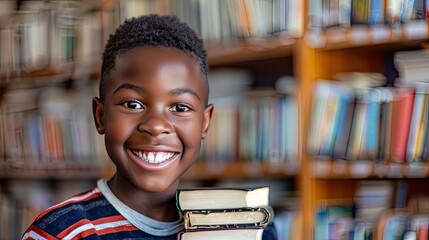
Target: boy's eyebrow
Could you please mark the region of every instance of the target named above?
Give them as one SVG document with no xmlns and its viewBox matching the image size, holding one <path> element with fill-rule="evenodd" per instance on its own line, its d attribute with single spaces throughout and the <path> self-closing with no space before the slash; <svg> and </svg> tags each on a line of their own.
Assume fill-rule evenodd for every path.
<svg viewBox="0 0 429 240">
<path fill-rule="evenodd" d="M 112 93 L 114 94 L 120 90 L 123 89 L 129 89 L 140 92 L 144 92 L 145 90 L 145 89 L 139 86 L 133 84 L 125 83 L 121 85 Z"/>
<path fill-rule="evenodd" d="M 198 99 L 199 101 L 201 100 L 197 93 L 191 89 L 187 88 L 177 88 L 169 90 L 168 94 L 175 96 L 174 95 L 186 94 L 186 93 L 191 95 Z M 142 87 L 133 84 L 127 83 L 125 83 L 121 85 L 112 93 L 114 94 L 122 89 L 129 89 L 140 92 L 145 92 L 146 90 Z"/>
<path fill-rule="evenodd" d="M 169 94 L 172 95 L 178 95 L 187 93 L 193 96 L 199 100 L 200 102 L 201 100 L 197 93 L 191 89 L 187 88 L 176 88 L 174 89 L 169 90 Z"/>
</svg>

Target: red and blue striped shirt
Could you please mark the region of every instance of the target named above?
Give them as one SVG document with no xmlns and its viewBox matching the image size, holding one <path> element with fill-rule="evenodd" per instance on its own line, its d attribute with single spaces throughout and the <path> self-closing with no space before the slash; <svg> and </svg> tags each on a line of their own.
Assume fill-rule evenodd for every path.
<svg viewBox="0 0 429 240">
<path fill-rule="evenodd" d="M 153 240 L 157 239 L 170 240 L 176 240 L 177 233 L 183 229 L 183 223 L 180 221 L 170 223 L 160 222 L 143 216 L 143 222 L 146 226 L 140 227 L 148 229 L 151 233 L 144 231 L 136 226 L 143 223 L 132 224 L 133 217 L 126 218 L 120 211 L 122 206 L 115 208 L 114 204 L 118 201 L 110 191 L 106 192 L 107 184 L 102 179 L 95 188 L 90 191 L 77 195 L 63 202 L 49 208 L 39 215 L 33 223 L 24 234 L 22 239 L 124 239 L 138 239 Z M 134 212 L 129 213 L 125 213 L 125 215 L 140 213 Z M 139 218 L 144 215 L 134 217 Z M 154 228 L 159 227 L 159 229 Z"/>
</svg>

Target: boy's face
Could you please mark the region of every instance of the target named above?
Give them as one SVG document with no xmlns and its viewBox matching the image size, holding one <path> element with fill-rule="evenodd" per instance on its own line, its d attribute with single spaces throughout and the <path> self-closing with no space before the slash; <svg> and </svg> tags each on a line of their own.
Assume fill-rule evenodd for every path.
<svg viewBox="0 0 429 240">
<path fill-rule="evenodd" d="M 205 106 L 206 93 L 205 86 L 198 62 L 193 59 L 185 53 L 175 48 L 158 48 L 145 46 L 132 49 L 116 58 L 115 67 L 105 89 L 105 99 L 103 103 L 96 97 L 93 102 L 94 116 L 98 132 L 105 135 L 105 144 L 110 157 L 117 167 L 117 178 L 125 180 L 141 190 L 148 192 L 162 192 L 177 186 L 179 177 L 189 168 L 199 155 L 201 141 L 206 135 L 213 109 L 213 105 Z"/>
</svg>

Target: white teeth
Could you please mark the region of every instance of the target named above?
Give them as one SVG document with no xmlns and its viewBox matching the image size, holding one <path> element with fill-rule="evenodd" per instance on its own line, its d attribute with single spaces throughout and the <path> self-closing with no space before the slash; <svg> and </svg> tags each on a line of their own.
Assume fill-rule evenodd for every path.
<svg viewBox="0 0 429 240">
<path fill-rule="evenodd" d="M 156 157 L 155 162 L 158 163 L 163 161 L 163 156 L 160 155 L 162 154 L 157 154 Z"/>
<path fill-rule="evenodd" d="M 153 152 L 149 152 L 148 157 L 147 157 L 150 163 L 154 163 L 155 157 Z"/>
<path fill-rule="evenodd" d="M 169 152 L 144 152 L 132 150 L 133 154 L 134 154 L 144 161 L 154 164 L 161 163 L 171 158 L 174 154 L 175 153 Z"/>
</svg>

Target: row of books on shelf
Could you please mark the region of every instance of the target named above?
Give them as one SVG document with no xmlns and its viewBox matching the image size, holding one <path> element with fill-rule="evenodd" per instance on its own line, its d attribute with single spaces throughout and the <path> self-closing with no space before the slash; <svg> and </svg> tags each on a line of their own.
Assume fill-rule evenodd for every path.
<svg viewBox="0 0 429 240">
<path fill-rule="evenodd" d="M 102 47 L 109 36 L 125 19 L 153 13 L 175 15 L 195 29 L 207 43 L 229 41 L 247 38 L 257 38 L 271 36 L 278 32 L 287 32 L 293 35 L 300 35 L 301 18 L 297 17 L 302 11 L 301 1 L 283 0 L 274 1 L 256 0 L 248 1 L 236 0 L 232 1 L 218 0 L 213 1 L 193 0 L 176 1 L 170 0 L 123 0 L 104 5 L 94 3 L 89 4 L 78 1 L 38 1 L 23 1 L 17 11 L 15 1 L 2 1 L 0 6 L 5 10 L 1 15 L 2 20 L 0 31 L 0 46 L 2 53 L 0 60 L 0 72 L 5 80 L 18 76 L 23 73 L 49 69 L 58 72 L 65 71 L 70 63 L 79 65 L 73 69 L 85 69 L 97 63 L 101 55 Z M 85 71 L 94 71 L 92 68 Z"/>
<path fill-rule="evenodd" d="M 22 163 L 24 167 L 40 165 L 45 166 L 52 163 L 51 167 L 63 165 L 71 167 L 78 165 L 99 167 L 101 163 L 102 149 L 103 145 L 101 136 L 94 129 L 90 105 L 93 95 L 90 84 L 78 89 L 69 90 L 59 85 L 58 86 L 42 87 L 33 86 L 29 88 L 22 88 L 8 89 L 2 98 L 0 111 L 1 115 L 0 121 L 1 125 L 0 148 L 1 159 L 6 163 Z"/>
<path fill-rule="evenodd" d="M 347 0 L 343 1 L 333 0 L 325 1 L 310 1 L 309 10 L 309 25 L 304 37 L 311 46 L 318 48 L 333 46 L 349 45 L 374 44 L 385 42 L 418 39 L 426 39 L 428 35 L 427 20 L 429 15 L 428 6 L 428 0 Z"/>
<path fill-rule="evenodd" d="M 289 161 L 294 162 L 297 160 L 297 142 L 298 138 L 297 127 L 297 106 L 292 97 L 281 96 L 275 97 L 274 96 L 261 99 L 250 99 L 238 106 L 218 106 L 218 111 L 213 114 L 210 133 L 204 143 L 203 152 L 205 159 L 212 159 L 223 162 L 238 159 L 245 159 L 254 162 L 265 162 L 280 163 Z"/>
<path fill-rule="evenodd" d="M 198 32 L 201 37 L 208 43 L 228 42 L 233 40 L 264 37 L 276 35 L 279 33 L 285 33 L 290 36 L 300 36 L 302 33 L 302 2 L 294 0 L 277 0 L 273 1 L 257 0 L 215 0 L 211 1 L 199 0 L 184 0 L 179 2 L 172 0 L 153 1 L 153 0 L 140 1 L 136 0 L 119 1 L 118 5 L 110 7 L 112 11 L 119 12 L 121 21 L 130 17 L 153 13 L 168 14 L 175 15 L 187 23 Z"/>
<path fill-rule="evenodd" d="M 429 135 L 428 128 L 428 114 L 427 107 L 428 101 L 429 83 L 421 81 L 408 82 L 406 86 L 385 87 L 384 77 L 380 74 L 368 73 L 344 73 L 336 75 L 336 81 L 320 80 L 315 83 L 310 126 L 307 144 L 307 151 L 314 156 L 326 156 L 336 159 L 359 160 L 370 160 L 379 163 L 412 163 L 425 162 L 429 159 L 428 150 Z"/>
<path fill-rule="evenodd" d="M 11 9 L 10 11 L 3 14 L 1 23 L 0 34 L 0 49 L 3 51 L 0 59 L 0 72 L 3 80 L 8 80 L 12 78 L 21 76 L 24 73 L 50 69 L 49 70 L 56 72 L 61 71 L 71 63 L 80 63 L 79 69 L 83 69 L 99 58 L 103 44 L 101 24 L 101 11 L 88 11 L 93 4 L 84 4 L 79 2 L 61 1 L 25 1 L 20 4 L 20 10 L 15 9 L 16 3 L 13 1 L 2 1 L 0 4 L 5 9 Z M 12 4 L 14 7 L 7 8 L 7 4 Z"/>
<path fill-rule="evenodd" d="M 348 27 L 355 25 L 359 25 L 363 24 L 368 25 L 378 25 L 387 24 L 393 27 L 397 27 L 399 24 L 409 22 L 415 20 L 422 20 L 426 19 L 428 15 L 428 0 L 347 0 L 343 1 L 335 0 L 327 0 L 325 1 L 310 1 L 309 8 L 310 28 L 325 28 L 337 26 Z"/>
<path fill-rule="evenodd" d="M 209 74 L 209 79 L 213 93 L 210 100 L 216 105 L 207 139 L 203 142 L 202 158 L 221 163 L 227 163 L 238 159 L 256 163 L 272 163 L 276 164 L 287 163 L 298 164 L 298 106 L 295 87 L 296 83 L 292 77 L 284 77 L 277 80 L 277 90 L 251 90 L 246 86 L 247 78 L 234 70 L 219 70 L 219 72 Z"/>
<path fill-rule="evenodd" d="M 428 226 L 429 222 L 428 205 L 428 196 L 415 194 L 415 191 L 411 194 L 406 192 L 408 187 L 407 184 L 401 183 L 397 186 L 387 181 L 363 181 L 357 186 L 354 199 L 321 200 L 315 214 L 315 230 L 314 234 L 315 240 L 322 239 L 349 239 L 364 240 L 369 239 L 392 240 L 400 239 L 409 240 L 420 240 L 428 238 Z M 420 193 L 422 195 L 422 189 L 419 189 Z M 397 191 L 394 193 L 395 186 Z"/>
<path fill-rule="evenodd" d="M 104 43 L 110 35 L 125 19 L 152 13 L 176 15 L 196 30 L 206 43 L 222 43 L 240 40 L 256 39 L 276 36 L 299 37 L 303 35 L 303 2 L 296 0 L 277 0 L 273 1 L 259 0 L 216 0 L 212 1 L 196 0 L 184 0 L 179 2 L 172 0 L 123 0 L 113 1 L 109 4 L 89 4 L 78 1 L 23 1 L 17 11 L 13 1 L 0 1 L 3 11 L 0 15 L 2 20 L 0 31 L 0 48 L 2 52 L 0 59 L 0 72 L 5 80 L 22 73 L 48 69 L 60 71 L 70 63 L 78 64 L 79 71 L 95 71 L 90 66 L 98 62 Z M 326 1 L 310 1 L 309 12 L 310 25 L 307 36 L 313 46 L 319 47 L 325 45 L 327 41 L 351 41 L 367 42 L 371 39 L 377 42 L 393 40 L 397 34 L 400 39 L 403 35 L 401 31 L 392 30 L 390 26 L 395 26 L 399 23 L 406 23 L 405 34 L 409 39 L 427 37 L 427 0 L 378 0 L 374 1 L 364 0 Z M 369 31 L 352 31 L 350 35 L 340 30 L 327 35 L 327 40 L 315 30 L 335 26 L 357 29 L 355 23 L 374 26 L 379 26 Z"/>
</svg>

